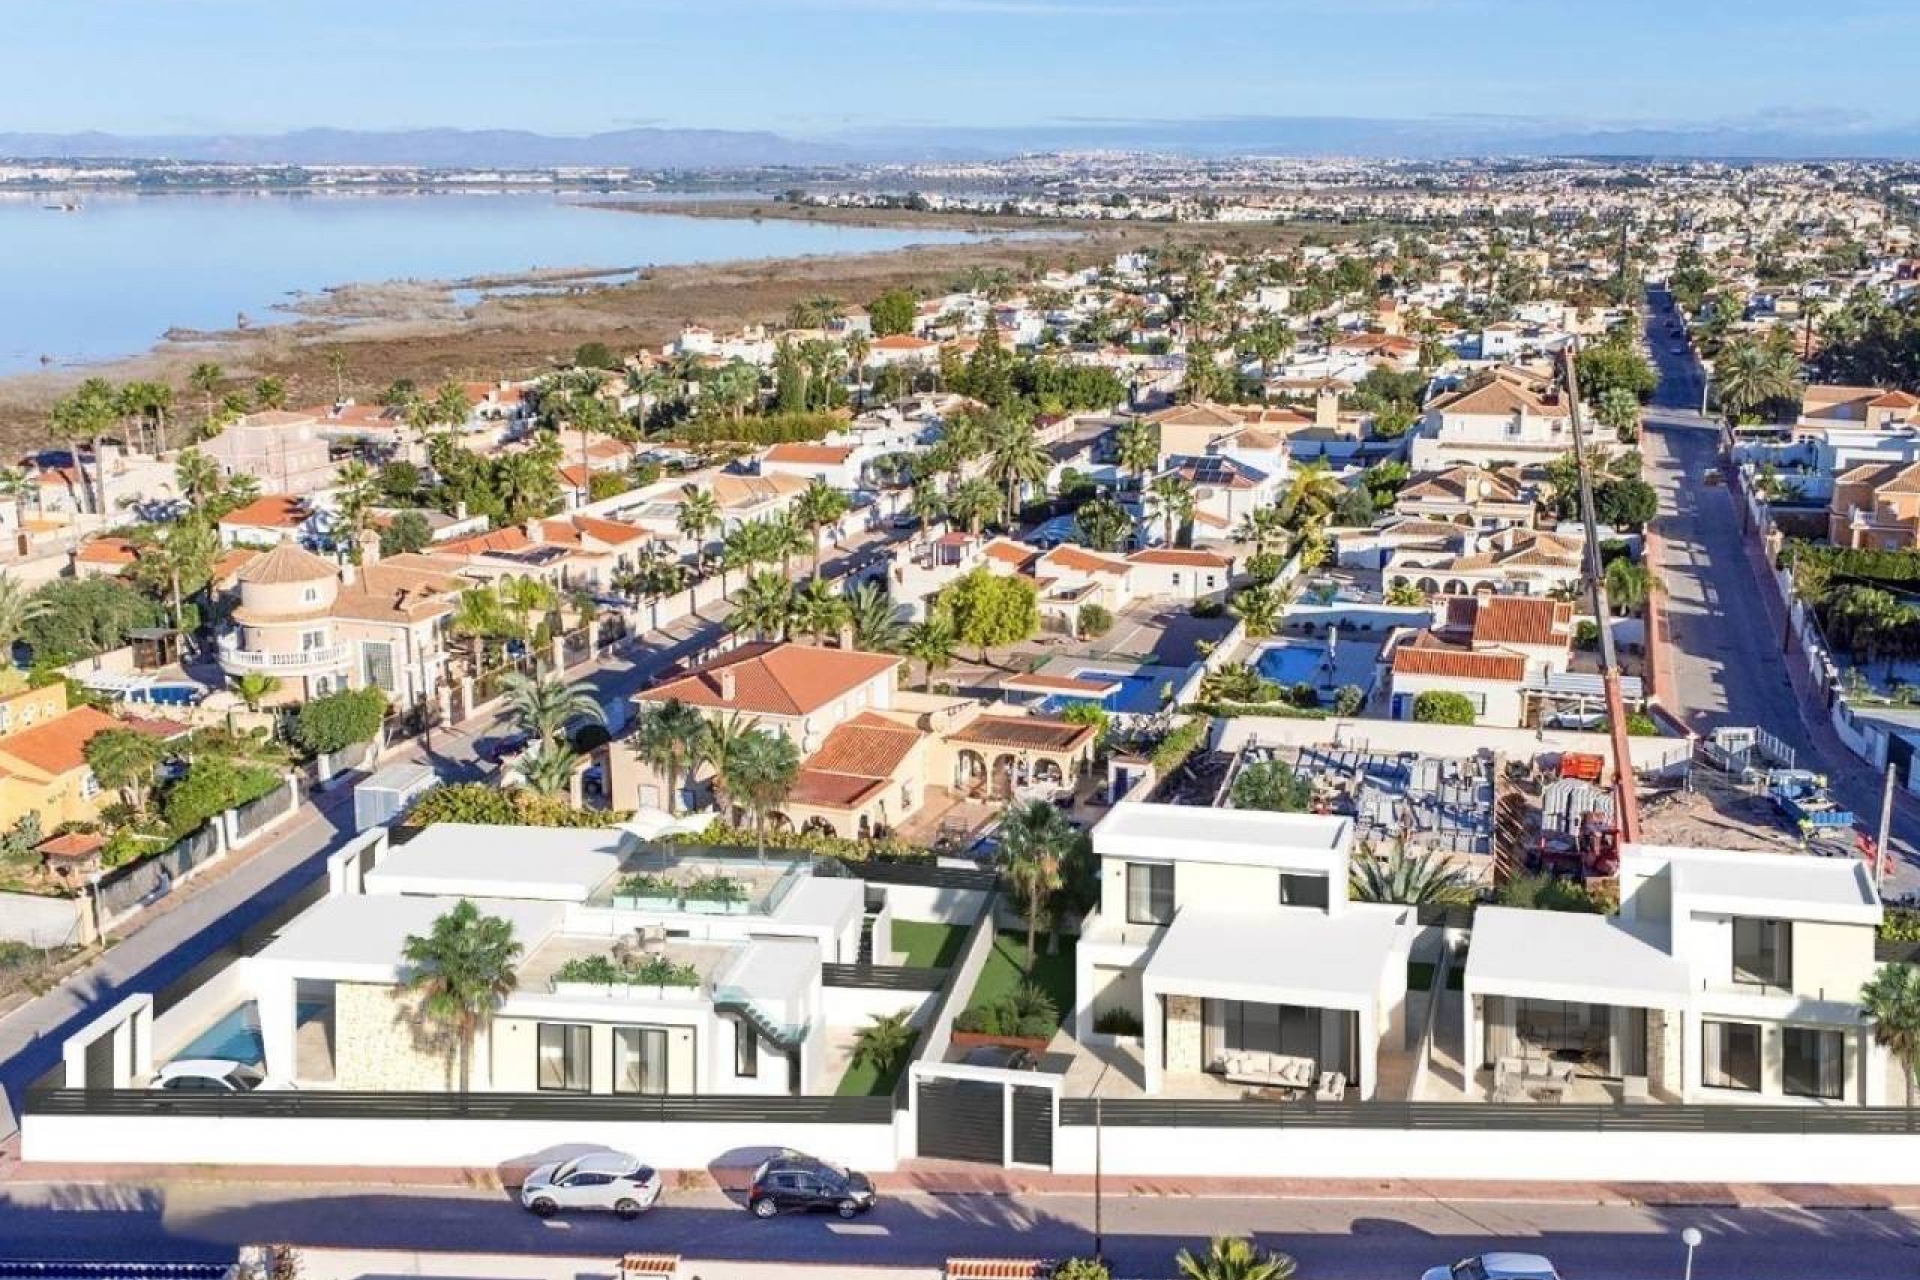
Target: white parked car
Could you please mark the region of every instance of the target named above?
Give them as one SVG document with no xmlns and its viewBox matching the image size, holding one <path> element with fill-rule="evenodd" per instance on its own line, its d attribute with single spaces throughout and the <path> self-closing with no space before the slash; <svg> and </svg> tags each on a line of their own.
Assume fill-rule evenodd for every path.
<svg viewBox="0 0 1920 1280">
<path fill-rule="evenodd" d="M 624 1219 L 632 1219 L 654 1206 L 661 1192 L 660 1174 L 632 1156 L 617 1152 L 599 1152 L 581 1156 L 571 1160 L 544 1164 L 531 1171 L 520 1190 L 521 1204 L 537 1216 L 546 1218 L 564 1210 L 584 1209 L 612 1211 Z"/>
<path fill-rule="evenodd" d="M 151 1085 L 154 1089 L 176 1092 L 232 1093 L 251 1092 L 265 1083 L 265 1076 L 258 1068 L 231 1060 L 211 1059 L 181 1059 L 168 1064 L 157 1073 Z"/>
<path fill-rule="evenodd" d="M 1421 1280 L 1560 1280 L 1550 1260 L 1541 1255 L 1515 1252 L 1493 1252 L 1465 1259 L 1452 1265 L 1431 1268 L 1424 1272 Z"/>
</svg>

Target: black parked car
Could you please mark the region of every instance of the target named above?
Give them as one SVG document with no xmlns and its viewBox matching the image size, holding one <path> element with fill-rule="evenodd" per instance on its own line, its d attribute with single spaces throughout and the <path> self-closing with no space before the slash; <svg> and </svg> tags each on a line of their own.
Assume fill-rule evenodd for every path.
<svg viewBox="0 0 1920 1280">
<path fill-rule="evenodd" d="M 781 1213 L 831 1211 L 848 1220 L 872 1209 L 876 1200 L 872 1182 L 864 1175 L 802 1154 L 790 1152 L 762 1163 L 755 1171 L 748 1192 L 748 1207 L 756 1216 L 766 1220 Z"/>
</svg>

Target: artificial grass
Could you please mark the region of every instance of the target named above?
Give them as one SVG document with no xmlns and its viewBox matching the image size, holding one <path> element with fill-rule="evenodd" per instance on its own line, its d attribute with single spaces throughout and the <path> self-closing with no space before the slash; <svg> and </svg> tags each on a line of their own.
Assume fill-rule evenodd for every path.
<svg viewBox="0 0 1920 1280">
<path fill-rule="evenodd" d="M 883 1074 L 878 1072 L 869 1064 L 850 1064 L 836 1090 L 836 1096 L 889 1096 L 896 1086 L 900 1075 L 907 1064 L 907 1058 L 903 1055 L 899 1068 Z"/>
<path fill-rule="evenodd" d="M 1025 950 L 1025 932 L 999 931 L 967 1005 L 972 1008 L 988 1005 L 1013 992 L 1023 983 L 1031 981 L 1049 996 L 1062 1019 L 1070 1015 L 1074 1005 L 1075 938 L 1069 935 L 1060 937 L 1057 952 L 1049 954 L 1048 934 L 1044 929 L 1037 934 L 1034 972 L 1030 976 L 1024 972 Z"/>
<path fill-rule="evenodd" d="M 893 949 L 902 956 L 900 964 L 910 967 L 933 968 L 950 968 L 957 960 L 968 930 L 965 926 L 913 921 L 894 921 L 890 929 Z"/>
</svg>

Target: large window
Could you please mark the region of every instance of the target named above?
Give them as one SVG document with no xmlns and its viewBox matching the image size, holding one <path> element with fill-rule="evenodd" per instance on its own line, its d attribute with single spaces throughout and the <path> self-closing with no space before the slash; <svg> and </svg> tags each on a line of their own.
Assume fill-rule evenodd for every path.
<svg viewBox="0 0 1920 1280">
<path fill-rule="evenodd" d="M 1244 1051 L 1274 1053 L 1318 1059 L 1321 1055 L 1321 1033 L 1322 1013 L 1320 1009 L 1249 1002 L 1207 1000 L 1203 1015 L 1208 1025 L 1218 1028 L 1219 1049 L 1229 1052 Z"/>
<path fill-rule="evenodd" d="M 1131 924 L 1166 925 L 1172 922 L 1174 915 L 1174 869 L 1171 865 L 1128 863 L 1126 868 L 1127 882 L 1127 921 Z"/>
<path fill-rule="evenodd" d="M 391 643 L 363 641 L 361 647 L 363 658 L 363 676 L 367 684 L 390 694 L 396 692 Z"/>
<path fill-rule="evenodd" d="M 1281 905 L 1311 907 L 1326 910 L 1329 906 L 1329 878 L 1321 875 L 1281 873 L 1279 899 Z"/>
<path fill-rule="evenodd" d="M 539 1023 L 537 1030 L 537 1087 L 541 1090 L 587 1092 L 590 1088 L 590 1054 L 591 1028 L 584 1024 L 557 1024 Z"/>
<path fill-rule="evenodd" d="M 1789 922 L 1776 920 L 1737 918 L 1732 921 L 1733 947 L 1732 970 L 1736 983 L 1791 988 L 1791 926 Z"/>
<path fill-rule="evenodd" d="M 1844 1097 L 1844 1036 L 1841 1031 L 1790 1027 L 1783 1030 L 1783 1090 L 1787 1095 L 1838 1100 Z"/>
<path fill-rule="evenodd" d="M 1703 1033 L 1702 1079 L 1704 1086 L 1755 1092 L 1761 1089 L 1761 1027 L 1757 1024 L 1709 1021 L 1702 1023 Z"/>
<path fill-rule="evenodd" d="M 644 1094 L 665 1094 L 668 1090 L 667 1063 L 667 1034 L 664 1028 L 632 1027 L 615 1027 L 613 1035 L 613 1089 L 615 1093 Z"/>
</svg>

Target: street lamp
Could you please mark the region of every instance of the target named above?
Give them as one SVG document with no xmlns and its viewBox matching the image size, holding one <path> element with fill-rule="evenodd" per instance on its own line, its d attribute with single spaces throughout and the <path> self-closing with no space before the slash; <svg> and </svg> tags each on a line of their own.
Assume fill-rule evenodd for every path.
<svg viewBox="0 0 1920 1280">
<path fill-rule="evenodd" d="M 1692 1280 L 1694 1251 L 1703 1243 L 1703 1235 L 1698 1228 L 1690 1226 L 1684 1229 L 1681 1235 L 1682 1240 L 1686 1247 L 1687 1251 L 1684 1280 Z"/>
</svg>

